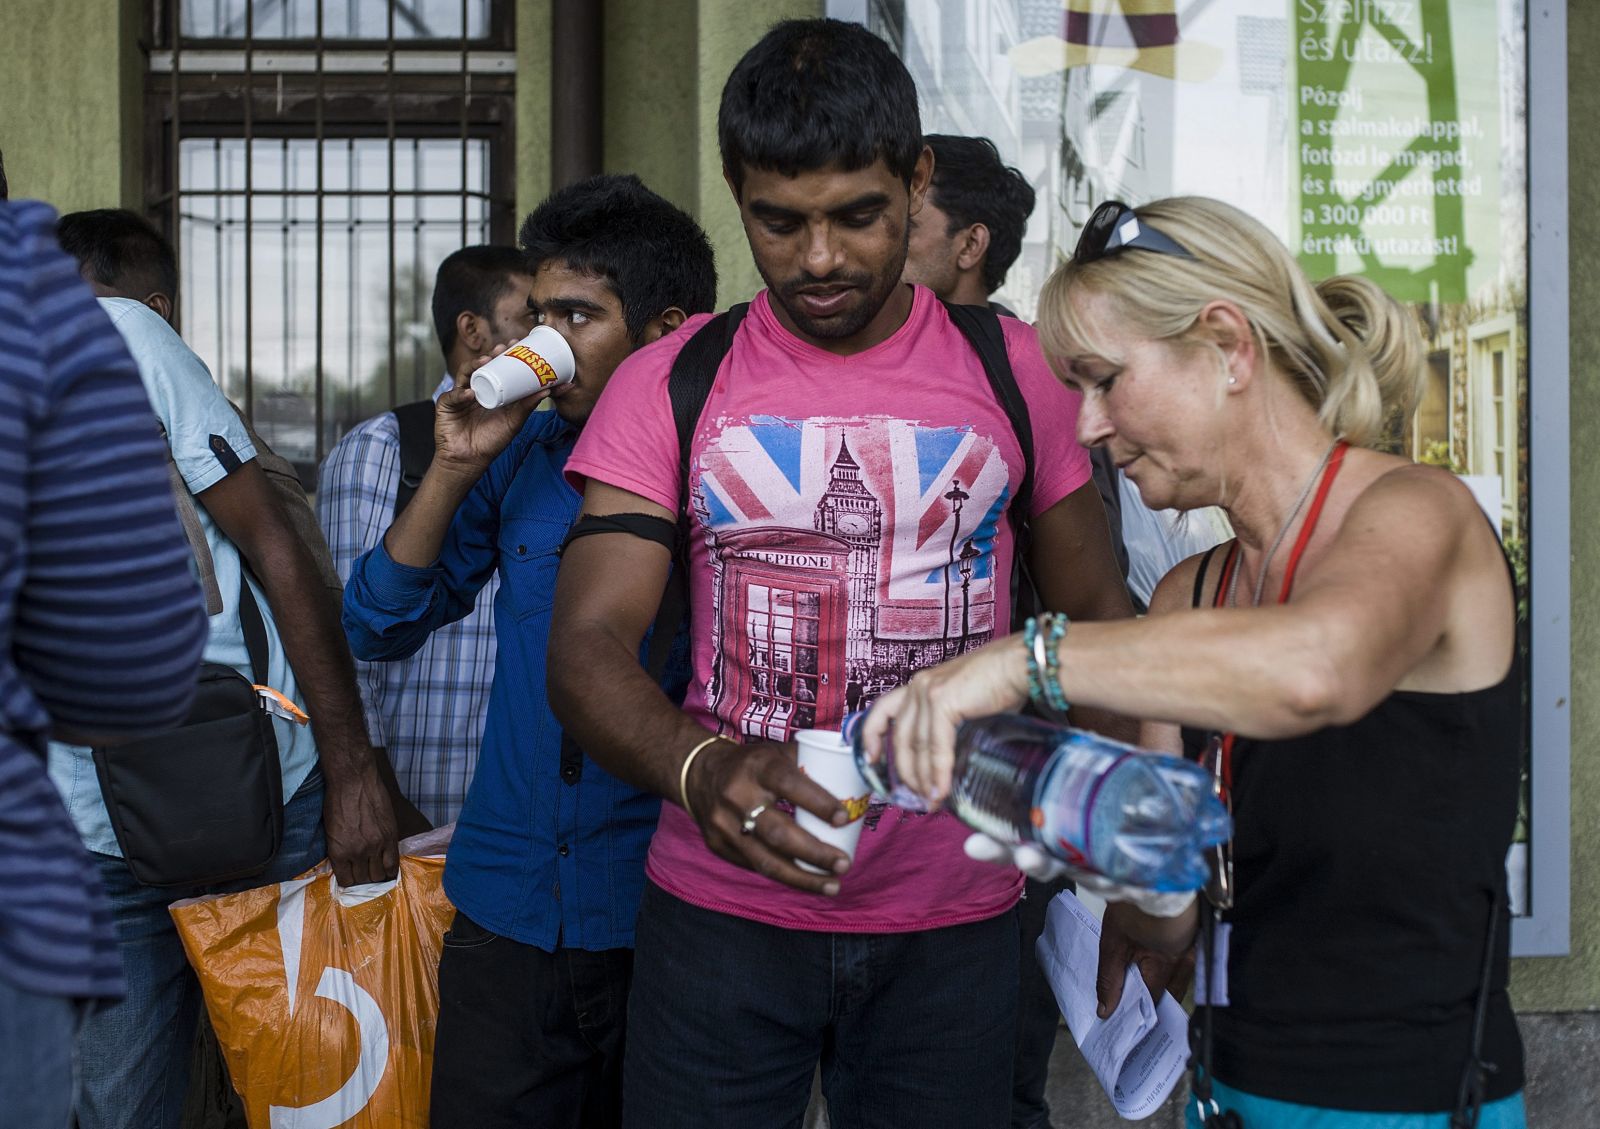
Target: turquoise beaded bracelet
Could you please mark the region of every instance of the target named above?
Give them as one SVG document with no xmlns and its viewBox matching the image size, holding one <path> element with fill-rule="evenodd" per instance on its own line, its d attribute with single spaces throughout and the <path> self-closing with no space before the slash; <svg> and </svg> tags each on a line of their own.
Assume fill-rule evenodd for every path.
<svg viewBox="0 0 1600 1129">
<path fill-rule="evenodd" d="M 1039 626 L 1041 632 L 1048 631 L 1045 648 L 1045 662 L 1041 682 L 1045 698 L 1052 710 L 1064 716 L 1071 706 L 1061 685 L 1061 674 L 1059 648 L 1070 622 L 1067 616 L 1061 613 L 1045 613 Z"/>
<path fill-rule="evenodd" d="M 1069 708 L 1067 700 L 1059 684 L 1059 665 L 1058 646 L 1065 634 L 1068 622 L 1067 617 L 1052 612 L 1038 617 L 1030 617 L 1024 624 L 1024 640 L 1030 701 L 1042 711 L 1051 714 L 1065 714 Z"/>
<path fill-rule="evenodd" d="M 1037 617 L 1029 617 L 1025 622 L 1023 631 L 1029 696 L 1031 703 L 1044 709 L 1045 703 L 1042 686 L 1041 660 L 1045 657 L 1039 646 L 1041 639 Z"/>
</svg>

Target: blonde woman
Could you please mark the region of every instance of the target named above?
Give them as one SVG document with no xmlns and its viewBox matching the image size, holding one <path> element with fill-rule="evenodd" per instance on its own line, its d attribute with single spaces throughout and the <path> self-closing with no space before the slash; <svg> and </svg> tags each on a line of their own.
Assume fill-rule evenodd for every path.
<svg viewBox="0 0 1600 1129">
<path fill-rule="evenodd" d="M 1422 343 L 1408 314 L 1368 280 L 1340 277 L 1312 285 L 1282 245 L 1259 223 L 1219 201 L 1178 197 L 1140 207 L 1103 204 L 1040 298 L 1040 339 L 1059 377 L 1083 393 L 1078 439 L 1108 449 L 1151 508 L 1222 506 L 1237 539 L 1180 565 L 1163 580 L 1143 621 L 1036 625 L 1040 645 L 1017 635 L 926 672 L 881 700 L 865 724 L 867 748 L 878 751 L 891 723 L 896 764 L 909 784 L 936 800 L 949 792 L 955 728 L 964 719 L 1017 708 L 1033 697 L 1145 717 L 1144 743 L 1213 764 L 1235 815 L 1235 840 L 1206 897 L 1175 918 L 1155 918 L 1123 902 L 1108 910 L 1102 944 L 1101 1010 L 1114 1006 L 1130 959 L 1158 990 L 1202 931 L 1218 930 L 1212 976 L 1227 989 L 1209 1022 L 1215 1051 L 1190 1123 L 1295 1129 L 1418 1129 L 1470 1124 L 1505 1129 L 1523 1126 L 1521 1045 L 1508 997 L 1504 865 L 1517 803 L 1521 691 L 1512 578 L 1494 532 L 1465 487 L 1448 474 L 1375 449 L 1387 419 L 1412 408 L 1423 371 Z"/>
</svg>

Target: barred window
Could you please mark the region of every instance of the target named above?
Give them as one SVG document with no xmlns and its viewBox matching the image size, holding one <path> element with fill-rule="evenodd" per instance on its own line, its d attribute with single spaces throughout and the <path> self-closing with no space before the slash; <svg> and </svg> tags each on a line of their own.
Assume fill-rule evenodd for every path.
<svg viewBox="0 0 1600 1129">
<path fill-rule="evenodd" d="M 147 89 L 147 207 L 179 249 L 180 328 L 231 398 L 246 410 L 263 436 L 314 486 L 315 464 L 350 426 L 382 409 L 429 395 L 445 371 L 429 311 L 434 272 L 445 255 L 466 244 L 510 241 L 514 234 L 513 43 L 510 0 L 155 0 L 151 7 L 152 52 Z"/>
</svg>

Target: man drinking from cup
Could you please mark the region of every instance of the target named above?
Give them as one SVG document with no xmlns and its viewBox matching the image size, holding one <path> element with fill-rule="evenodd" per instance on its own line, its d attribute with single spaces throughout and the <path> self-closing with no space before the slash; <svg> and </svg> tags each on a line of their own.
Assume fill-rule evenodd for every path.
<svg viewBox="0 0 1600 1129">
<path fill-rule="evenodd" d="M 659 800 L 618 780 L 583 755 L 551 714 L 544 692 L 557 554 L 581 501 L 561 472 L 599 394 L 622 359 L 714 305 L 716 284 L 711 246 L 693 220 L 630 176 L 592 177 L 553 194 L 526 219 L 519 236 L 533 280 L 528 306 L 571 350 L 573 378 L 495 409 L 484 408 L 467 384 L 483 357 L 455 373 L 456 387 L 438 399 L 435 456 L 411 502 L 377 546 L 355 563 L 345 593 L 345 624 L 355 654 L 370 661 L 404 658 L 439 627 L 466 614 L 490 574 L 502 578 L 494 606 L 498 656 L 478 766 L 449 851 L 443 885 L 458 913 L 443 945 L 431 1115 L 434 1129 L 516 1125 L 605 1127 L 619 1121 L 622 1045 L 632 965 L 633 922 L 643 884 L 643 855 L 657 819 Z M 547 398 L 553 411 L 533 412 Z"/>
</svg>

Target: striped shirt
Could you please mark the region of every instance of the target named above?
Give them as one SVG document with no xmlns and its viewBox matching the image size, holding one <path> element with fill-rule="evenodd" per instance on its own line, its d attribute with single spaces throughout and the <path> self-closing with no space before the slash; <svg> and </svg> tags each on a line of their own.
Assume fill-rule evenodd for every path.
<svg viewBox="0 0 1600 1129">
<path fill-rule="evenodd" d="M 66 726 L 87 734 L 122 735 L 163 730 L 181 722 L 191 701 L 207 623 L 171 495 L 160 434 L 137 372 L 117 333 L 54 239 L 55 214 L 43 204 L 0 202 L 0 395 L 8 407 L 0 415 L 0 870 L 0 977 L 28 992 L 75 997 L 120 996 L 123 983 L 110 912 L 95 868 L 46 773 L 43 746 L 52 729 Z"/>
<path fill-rule="evenodd" d="M 500 579 L 495 573 L 477 595 L 475 607 L 464 618 L 436 630 L 412 657 L 389 662 L 355 662 L 372 745 L 387 749 L 402 793 L 437 827 L 457 820 L 479 758 L 496 658 L 493 606 Z M 401 472 L 398 422 L 393 412 L 386 412 L 358 424 L 330 452 L 319 471 L 318 515 L 340 575 L 347 583 L 355 560 L 379 543 L 390 524 Z M 434 397 L 451 386 L 447 378 Z"/>
</svg>

